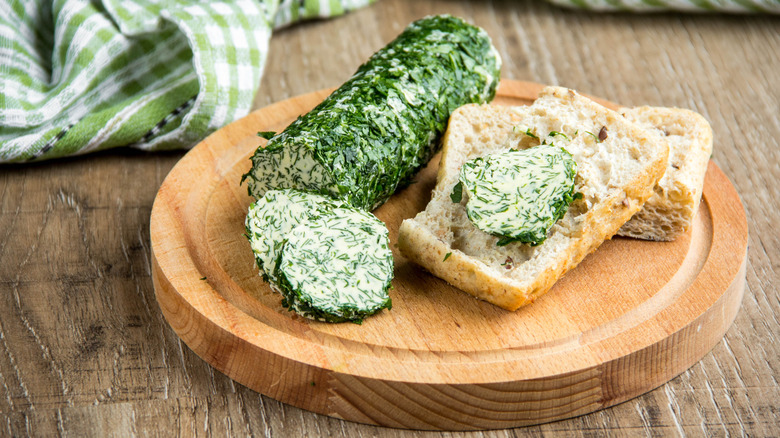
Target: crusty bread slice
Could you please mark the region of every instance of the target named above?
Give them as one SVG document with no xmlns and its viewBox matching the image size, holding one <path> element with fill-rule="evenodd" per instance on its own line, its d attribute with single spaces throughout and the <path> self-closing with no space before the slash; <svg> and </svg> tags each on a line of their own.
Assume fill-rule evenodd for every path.
<svg viewBox="0 0 780 438">
<path fill-rule="evenodd" d="M 452 113 L 444 140 L 444 148 L 436 185 L 430 203 L 415 218 L 405 220 L 400 227 L 398 246 L 405 256 L 456 287 L 508 310 L 514 310 L 530 303 L 550 289 L 555 281 L 616 232 L 642 205 L 653 193 L 653 187 L 662 176 L 667 163 L 668 147 L 665 142 L 656 142 L 650 133 L 618 114 L 568 89 L 556 87 L 546 87 L 532 106 L 511 108 L 471 105 L 464 106 Z M 575 180 L 576 190 L 584 196 L 572 204 L 563 218 L 552 228 L 546 242 L 535 247 L 516 242 L 505 246 L 496 246 L 498 239 L 474 227 L 467 217 L 465 209 L 466 197 L 456 204 L 449 197 L 458 180 L 460 167 L 468 160 L 490 153 L 504 151 L 512 147 L 531 147 L 545 139 L 568 149 L 578 164 L 578 173 Z M 526 135 L 526 127 L 540 139 Z M 567 135 L 549 137 L 553 131 Z"/>
<path fill-rule="evenodd" d="M 646 202 L 641 210 L 636 214 L 618 231 L 618 235 L 650 240 L 671 241 L 689 229 L 700 203 L 705 175 L 712 150 L 712 130 L 706 119 L 693 111 L 675 108 L 649 107 L 639 107 L 619 111 L 627 118 L 650 130 L 659 140 L 668 142 L 670 150 L 669 160 L 665 174 L 655 187 L 653 196 Z"/>
</svg>

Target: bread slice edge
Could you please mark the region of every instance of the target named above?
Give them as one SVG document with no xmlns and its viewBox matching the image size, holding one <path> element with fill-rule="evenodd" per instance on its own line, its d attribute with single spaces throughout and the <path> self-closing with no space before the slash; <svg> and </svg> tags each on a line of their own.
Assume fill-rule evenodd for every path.
<svg viewBox="0 0 780 438">
<path fill-rule="evenodd" d="M 654 241 L 672 241 L 690 229 L 701 202 L 705 176 L 713 147 L 713 133 L 709 122 L 701 115 L 688 109 L 643 106 L 634 108 L 625 108 L 619 111 L 627 118 L 650 130 L 661 141 L 668 141 L 670 148 L 668 163 L 665 174 L 654 188 L 654 193 L 639 212 L 635 215 L 618 231 L 618 235 Z"/>
<path fill-rule="evenodd" d="M 522 282 L 503 274 L 481 260 L 452 247 L 445 239 L 416 218 L 408 219 L 402 223 L 399 233 L 398 246 L 404 256 L 456 287 L 476 297 L 512 311 L 529 304 L 548 291 L 561 276 L 576 266 L 605 240 L 610 239 L 626 221 L 641 208 L 644 203 L 653 193 L 653 187 L 662 176 L 667 162 L 669 148 L 665 146 L 643 173 L 637 175 L 619 191 L 602 200 L 585 214 L 584 221 L 589 224 L 578 237 L 557 237 L 570 240 L 563 242 L 567 250 L 561 252 L 534 278 Z M 432 202 L 446 194 L 448 187 L 442 187 L 449 165 L 448 156 L 453 145 L 452 139 L 458 126 L 458 117 L 464 117 L 469 108 L 453 113 L 454 119 L 445 135 L 445 146 Z M 582 104 L 584 98 L 570 90 L 558 87 L 547 87 L 540 95 L 553 95 L 562 99 L 573 99 Z M 496 110 L 497 125 L 504 126 L 518 123 L 507 110 Z M 598 105 L 600 111 L 611 111 L 587 99 L 587 105 Z"/>
</svg>

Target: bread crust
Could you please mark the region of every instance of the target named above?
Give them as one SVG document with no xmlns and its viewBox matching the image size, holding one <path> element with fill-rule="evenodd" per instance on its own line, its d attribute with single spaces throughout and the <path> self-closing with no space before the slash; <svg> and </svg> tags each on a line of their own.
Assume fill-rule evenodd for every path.
<svg viewBox="0 0 780 438">
<path fill-rule="evenodd" d="M 537 108 L 539 113 L 557 108 L 570 108 L 574 111 L 592 112 L 594 118 L 605 121 L 612 132 L 633 138 L 643 161 L 640 172 L 636 172 L 620 187 L 613 188 L 591 205 L 586 204 L 589 200 L 577 201 L 553 230 L 545 243 L 534 248 L 518 243 L 496 248 L 494 239 L 465 222 L 454 223 L 461 215 L 465 203 L 456 204 L 449 200 L 449 194 L 457 180 L 457 171 L 466 160 L 503 148 L 515 141 L 511 128 L 526 120 L 534 107 L 518 110 L 506 107 L 483 105 L 467 105 L 453 112 L 444 140 L 443 155 L 432 199 L 425 210 L 412 219 L 405 220 L 400 227 L 398 245 L 403 255 L 454 286 L 474 296 L 511 311 L 531 303 L 549 290 L 560 277 L 579 263 L 605 240 L 611 238 L 653 193 L 653 188 L 664 172 L 667 163 L 668 147 L 664 142 L 654 142 L 648 133 L 616 113 L 568 89 L 548 86 L 540 94 L 543 103 L 550 104 L 551 108 Z M 476 249 L 467 247 L 469 242 L 459 241 L 458 233 L 484 240 L 483 246 Z M 513 263 L 510 270 L 499 263 L 504 254 Z"/>
<path fill-rule="evenodd" d="M 706 119 L 698 113 L 685 109 L 644 106 L 620 111 L 625 117 L 646 128 L 656 136 L 658 140 L 668 142 L 670 149 L 667 168 L 664 175 L 654 187 L 654 193 L 639 212 L 635 215 L 618 231 L 618 235 L 648 240 L 665 241 L 672 241 L 689 229 L 698 210 L 702 194 L 705 175 L 712 151 L 713 137 L 712 130 Z"/>
</svg>

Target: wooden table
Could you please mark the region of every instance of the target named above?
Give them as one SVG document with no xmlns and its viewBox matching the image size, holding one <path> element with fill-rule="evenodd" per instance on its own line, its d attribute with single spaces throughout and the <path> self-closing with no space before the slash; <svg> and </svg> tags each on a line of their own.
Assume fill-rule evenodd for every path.
<svg viewBox="0 0 780 438">
<path fill-rule="evenodd" d="M 382 0 L 375 5 L 340 18 L 294 26 L 276 33 L 255 106 L 259 107 L 306 92 L 341 84 L 367 56 L 397 35 L 408 22 L 428 14 L 448 12 L 468 19 L 489 31 L 504 60 L 503 77 L 562 85 L 626 105 L 656 105 L 686 107 L 700 112 L 711 122 L 715 136 L 713 159 L 733 182 L 744 202 L 750 230 L 746 293 L 741 311 L 723 341 L 691 369 L 656 390 L 616 407 L 573 419 L 523 429 L 462 434 L 493 437 L 558 434 L 569 436 L 670 434 L 776 436 L 780 431 L 780 294 L 780 236 L 768 210 L 775 210 L 780 189 L 780 19 L 766 16 L 600 14 L 563 10 L 539 1 L 426 1 Z M 462 436 L 448 433 L 418 433 L 345 422 L 288 406 L 238 385 L 209 366 L 182 344 L 163 318 L 155 300 L 150 274 L 149 217 L 156 190 L 182 153 L 148 154 L 123 150 L 33 165 L 0 166 L 0 436 L 214 435 L 221 436 Z"/>
</svg>

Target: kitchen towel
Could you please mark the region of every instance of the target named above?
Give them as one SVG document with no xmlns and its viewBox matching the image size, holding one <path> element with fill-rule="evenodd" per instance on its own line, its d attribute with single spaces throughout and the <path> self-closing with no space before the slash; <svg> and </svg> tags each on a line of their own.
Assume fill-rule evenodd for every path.
<svg viewBox="0 0 780 438">
<path fill-rule="evenodd" d="M 86 153 L 119 146 L 129 146 L 146 150 L 161 150 L 192 147 L 214 130 L 248 113 L 259 83 L 273 30 L 304 19 L 332 17 L 376 0 L 226 0 L 211 2 L 185 0 L 0 0 L 0 163 L 39 160 Z M 703 11 L 780 13 L 780 0 L 549 0 L 555 4 L 592 10 L 623 11 Z"/>
<path fill-rule="evenodd" d="M 370 3 L 375 0 L 226 0 L 211 2 L 191 0 L 0 0 L 0 162 L 32 161 L 86 153 L 119 146 L 129 146 L 146 150 L 160 150 L 191 147 L 214 130 L 248 113 L 259 84 L 267 54 L 272 30 L 304 19 L 331 17 Z"/>
</svg>

